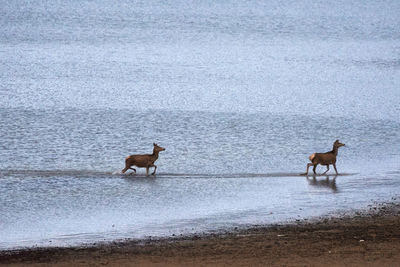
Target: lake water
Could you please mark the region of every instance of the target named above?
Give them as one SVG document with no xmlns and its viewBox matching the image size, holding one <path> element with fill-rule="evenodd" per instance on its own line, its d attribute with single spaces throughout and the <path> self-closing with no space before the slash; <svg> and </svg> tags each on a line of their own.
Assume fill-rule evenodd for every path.
<svg viewBox="0 0 400 267">
<path fill-rule="evenodd" d="M 284 222 L 367 207 L 375 202 L 389 201 L 399 196 L 400 186 L 400 16 L 400 2 L 396 1 L 267 1 L 167 1 L 117 1 L 58 1 L 50 3 L 34 1 L 6 1 L 0 8 L 0 250 L 20 247 L 77 245 L 128 238 L 160 237 Z M 332 167 L 328 176 L 302 176 L 311 153 L 329 151 L 337 138 L 347 145 L 339 150 L 337 166 L 340 174 L 336 178 Z M 151 153 L 153 141 L 166 148 L 156 163 L 158 167 L 156 177 L 145 177 L 145 169 L 138 169 L 138 175 L 120 174 L 126 155 Z M 322 173 L 326 167 L 319 167 L 317 172 Z"/>
</svg>

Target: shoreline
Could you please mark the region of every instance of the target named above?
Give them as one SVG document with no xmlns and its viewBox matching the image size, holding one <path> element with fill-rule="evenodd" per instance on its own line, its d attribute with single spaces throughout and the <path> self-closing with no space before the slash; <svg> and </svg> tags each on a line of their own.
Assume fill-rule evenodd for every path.
<svg viewBox="0 0 400 267">
<path fill-rule="evenodd" d="M 155 239 L 130 240 L 106 243 L 99 243 L 95 246 L 31 248 L 16 250 L 0 251 L 0 265 L 23 266 L 31 265 L 40 266 L 50 265 L 55 266 L 78 266 L 97 265 L 118 266 L 122 265 L 159 266 L 180 266 L 195 265 L 208 266 L 223 265 L 246 266 L 277 265 L 296 266 L 300 265 L 315 266 L 323 265 L 378 266 L 393 266 L 400 262 L 400 202 L 394 198 L 393 202 L 383 203 L 368 207 L 366 210 L 355 211 L 338 217 L 323 216 L 318 219 L 304 220 L 293 223 L 254 227 L 224 232 Z"/>
</svg>

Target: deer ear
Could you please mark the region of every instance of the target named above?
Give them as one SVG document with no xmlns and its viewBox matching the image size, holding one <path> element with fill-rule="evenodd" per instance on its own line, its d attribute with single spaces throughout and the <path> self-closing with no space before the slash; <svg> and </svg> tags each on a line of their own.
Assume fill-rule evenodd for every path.
<svg viewBox="0 0 400 267">
<path fill-rule="evenodd" d="M 155 142 L 154 144 L 153 142 L 153 146 L 156 146 Z"/>
</svg>

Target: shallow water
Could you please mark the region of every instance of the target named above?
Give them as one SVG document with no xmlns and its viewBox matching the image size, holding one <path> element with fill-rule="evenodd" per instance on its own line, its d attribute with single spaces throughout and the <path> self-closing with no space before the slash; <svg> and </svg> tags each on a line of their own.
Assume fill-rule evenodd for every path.
<svg viewBox="0 0 400 267">
<path fill-rule="evenodd" d="M 24 246 L 48 246 L 73 245 L 126 238 L 175 235 L 289 221 L 366 207 L 376 201 L 387 201 L 397 196 L 400 188 L 400 57 L 400 5 L 397 1 L 323 2 L 310 1 L 254 3 L 243 1 L 216 3 L 157 2 L 135 3 L 120 1 L 53 3 L 50 7 L 40 1 L 31 1 L 23 5 L 10 1 L 0 7 L 0 227 L 0 250 Z M 347 144 L 339 152 L 337 165 L 340 175 L 335 178 L 333 167 L 328 176 L 302 177 L 310 153 L 330 151 L 336 138 Z M 127 155 L 137 153 L 151 153 L 153 141 L 166 148 L 156 163 L 158 167 L 156 177 L 145 177 L 143 168 L 136 175 L 119 175 Z M 326 167 L 317 169 L 321 174 Z"/>
<path fill-rule="evenodd" d="M 337 120 L 328 127 L 312 118 L 256 114 L 211 113 L 197 112 L 137 112 L 135 116 L 130 116 L 130 111 L 112 110 L 95 111 L 91 110 L 46 110 L 24 111 L 8 109 L 3 112 L 2 143 L 0 179 L 1 248 L 37 245 L 69 245 L 108 240 L 184 234 L 258 224 L 267 224 L 311 217 L 339 211 L 365 207 L 375 201 L 386 201 L 397 195 L 400 187 L 399 154 L 396 144 L 400 144 L 400 124 L 392 121 L 377 121 Z M 340 148 L 337 165 L 341 175 L 336 177 L 331 167 L 330 176 L 305 177 L 298 174 L 304 172 L 308 155 L 313 152 L 329 150 L 335 137 L 330 131 L 341 136 L 347 147 Z M 161 152 L 156 176 L 146 177 L 144 169 L 138 169 L 138 174 L 119 174 L 124 165 L 124 157 L 132 153 L 150 153 L 153 139 L 167 149 Z M 310 133 L 322 132 L 319 136 L 309 137 Z"/>
</svg>

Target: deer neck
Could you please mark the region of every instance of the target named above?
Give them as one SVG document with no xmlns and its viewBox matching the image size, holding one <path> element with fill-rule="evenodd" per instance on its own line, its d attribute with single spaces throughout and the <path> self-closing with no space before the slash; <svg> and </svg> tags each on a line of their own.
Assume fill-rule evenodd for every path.
<svg viewBox="0 0 400 267">
<path fill-rule="evenodd" d="M 153 150 L 153 154 L 152 152 L 151 156 L 154 160 L 154 161 L 158 159 L 159 155 L 159 151 L 156 151 L 154 148 Z"/>
<path fill-rule="evenodd" d="M 336 157 L 338 153 L 338 147 L 334 145 L 333 148 L 333 150 L 331 151 Z"/>
</svg>

